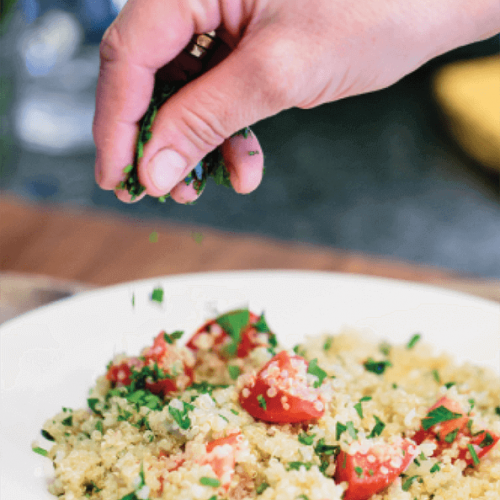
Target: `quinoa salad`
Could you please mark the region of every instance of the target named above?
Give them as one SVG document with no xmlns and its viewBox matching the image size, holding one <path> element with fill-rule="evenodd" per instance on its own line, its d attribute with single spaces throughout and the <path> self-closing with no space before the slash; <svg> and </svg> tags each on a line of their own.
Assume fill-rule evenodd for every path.
<svg viewBox="0 0 500 500">
<path fill-rule="evenodd" d="M 33 442 L 33 450 L 53 461 L 54 477 L 48 486 L 49 492 L 63 500 L 227 500 L 442 500 L 500 500 L 500 377 L 491 371 L 468 364 L 457 365 L 448 355 L 435 355 L 418 332 L 401 345 L 393 345 L 352 330 L 309 337 L 289 351 L 280 347 L 280 331 L 275 334 L 263 315 L 239 308 L 207 321 L 196 332 L 162 331 L 140 353 L 115 356 L 91 389 L 84 409 L 65 408 L 44 423 L 41 433 L 44 439 Z"/>
</svg>

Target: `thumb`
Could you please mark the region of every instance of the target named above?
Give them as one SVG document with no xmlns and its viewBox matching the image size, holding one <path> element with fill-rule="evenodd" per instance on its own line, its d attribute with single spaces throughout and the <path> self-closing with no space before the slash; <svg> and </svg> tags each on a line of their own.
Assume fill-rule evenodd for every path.
<svg viewBox="0 0 500 500">
<path fill-rule="evenodd" d="M 179 182 L 210 152 L 220 145 L 229 137 L 246 126 L 284 109 L 286 97 L 276 83 L 282 77 L 276 72 L 280 70 L 265 57 L 259 58 L 259 52 L 245 44 L 244 48 L 238 47 L 221 63 L 185 86 L 166 102 L 159 111 L 152 126 L 152 136 L 145 146 L 143 156 L 139 166 L 139 178 L 150 196 L 161 196 L 166 194 Z M 244 164 L 233 166 L 237 168 L 244 168 Z"/>
</svg>

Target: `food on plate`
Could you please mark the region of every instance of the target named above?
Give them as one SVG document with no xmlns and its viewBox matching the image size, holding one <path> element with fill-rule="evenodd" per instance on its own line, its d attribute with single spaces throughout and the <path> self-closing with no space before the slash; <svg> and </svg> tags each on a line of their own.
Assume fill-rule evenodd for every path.
<svg viewBox="0 0 500 500">
<path fill-rule="evenodd" d="M 33 450 L 53 460 L 54 476 L 48 490 L 62 500 L 191 500 L 292 500 L 456 500 L 475 499 L 498 500 L 500 493 L 500 378 L 493 372 L 467 364 L 459 366 L 445 355 L 434 355 L 418 333 L 401 345 L 390 345 L 351 330 L 310 337 L 290 351 L 283 349 L 263 314 L 258 315 L 246 309 L 230 311 L 206 322 L 186 340 L 183 331 L 161 332 L 139 354 L 115 356 L 91 390 L 85 409 L 65 409 L 44 423 L 41 435 L 52 444 L 51 448 L 34 442 Z"/>
</svg>

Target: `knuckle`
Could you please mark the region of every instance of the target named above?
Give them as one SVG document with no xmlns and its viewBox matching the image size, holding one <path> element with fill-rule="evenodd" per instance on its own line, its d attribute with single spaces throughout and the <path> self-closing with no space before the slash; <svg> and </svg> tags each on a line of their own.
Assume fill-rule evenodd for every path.
<svg viewBox="0 0 500 500">
<path fill-rule="evenodd" d="M 120 30 L 117 23 L 113 23 L 105 32 L 102 39 L 100 43 L 99 50 L 101 61 L 114 61 L 118 60 L 123 52 L 125 46 L 123 40 Z"/>
<path fill-rule="evenodd" d="M 184 108 L 181 116 L 182 132 L 194 145 L 199 150 L 205 152 L 211 151 L 221 144 L 229 134 L 226 131 L 225 127 L 217 116 L 205 108 L 193 106 Z"/>
</svg>

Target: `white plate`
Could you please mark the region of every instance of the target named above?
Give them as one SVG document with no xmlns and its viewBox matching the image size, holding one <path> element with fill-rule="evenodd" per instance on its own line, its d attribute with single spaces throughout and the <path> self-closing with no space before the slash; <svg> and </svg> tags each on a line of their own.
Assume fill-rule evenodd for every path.
<svg viewBox="0 0 500 500">
<path fill-rule="evenodd" d="M 500 304 L 437 288 L 397 281 L 341 274 L 280 271 L 272 271 L 204 274 L 168 277 L 129 283 L 85 293 L 39 309 L 6 323 L 1 328 L 1 499 L 54 500 L 46 491 L 46 482 L 52 468 L 50 460 L 31 452 L 31 442 L 37 438 L 41 446 L 49 446 L 40 435 L 40 429 L 46 419 L 65 407 L 83 407 L 86 403 L 87 391 L 115 353 L 124 352 L 135 354 L 162 329 L 169 331 L 182 329 L 191 334 L 205 319 L 235 307 L 247 306 L 256 312 L 265 311 L 267 320 L 283 345 L 291 348 L 305 336 L 336 331 L 345 325 L 372 330 L 375 335 L 396 342 L 405 342 L 418 331 L 439 350 L 446 350 L 462 361 L 468 360 L 500 371 Z M 161 285 L 166 293 L 161 305 L 150 300 L 152 289 Z"/>
</svg>

